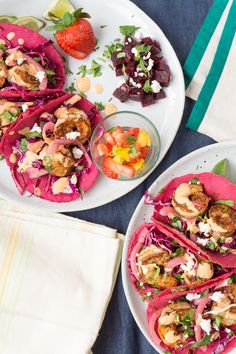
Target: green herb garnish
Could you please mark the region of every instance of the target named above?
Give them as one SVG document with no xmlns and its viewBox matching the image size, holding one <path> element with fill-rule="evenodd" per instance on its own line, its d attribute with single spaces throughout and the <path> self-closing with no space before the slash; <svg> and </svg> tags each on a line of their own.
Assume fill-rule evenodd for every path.
<svg viewBox="0 0 236 354">
<path fill-rule="evenodd" d="M 204 346 L 210 343 L 211 341 L 211 335 L 205 335 L 205 336 L 201 341 L 194 343 L 196 344 L 191 345 L 191 349 L 196 349 L 200 347 Z"/>
<path fill-rule="evenodd" d="M 227 205 L 225 206 L 233 207 L 234 205 L 234 201 L 232 200 L 218 200 L 213 204 Z"/>
<path fill-rule="evenodd" d="M 123 35 L 132 36 L 136 31 L 137 30 L 141 28 L 139 27 L 128 25 L 122 25 L 124 26 L 119 26 L 120 32 Z"/>
<path fill-rule="evenodd" d="M 102 29 L 108 26 L 106 25 L 101 25 L 100 28 Z"/>
<path fill-rule="evenodd" d="M 71 83 L 69 87 L 66 88 L 66 91 L 70 93 L 72 93 L 76 92 L 76 90 L 74 84 L 75 83 Z"/>
<path fill-rule="evenodd" d="M 126 141 L 131 143 L 135 143 L 137 139 L 137 137 L 135 136 L 126 136 Z"/>
<path fill-rule="evenodd" d="M 92 77 L 97 77 L 102 75 L 101 69 L 101 65 L 94 60 L 92 60 L 91 68 L 87 71 L 89 75 L 90 74 L 94 76 Z"/>
<path fill-rule="evenodd" d="M 103 106 L 102 102 L 95 102 L 94 104 L 96 105 L 99 111 L 103 111 L 104 109 L 104 104 Z"/>
<path fill-rule="evenodd" d="M 80 75 L 85 76 L 87 73 L 87 69 L 86 65 L 81 65 L 79 68 L 79 70 L 77 74 Z"/>
<path fill-rule="evenodd" d="M 26 138 L 22 138 L 20 142 L 20 147 L 23 152 L 26 152 L 27 150 L 28 142 Z"/>
<path fill-rule="evenodd" d="M 8 120 L 9 122 L 13 122 L 16 121 L 17 117 L 16 114 L 13 113 L 8 111 L 5 111 L 3 114 L 4 118 Z"/>
<path fill-rule="evenodd" d="M 63 18 L 60 18 L 51 13 L 49 13 L 50 20 L 55 24 L 47 27 L 46 30 L 49 31 L 54 31 L 56 32 L 61 31 L 65 28 L 69 26 L 75 22 L 77 18 L 90 18 L 90 15 L 87 13 L 82 11 L 83 9 L 82 8 L 78 9 L 72 13 L 66 12 L 65 14 L 64 12 Z"/>
<path fill-rule="evenodd" d="M 208 289 L 204 291 L 200 294 L 200 297 L 202 298 L 208 295 L 209 291 Z"/>
<path fill-rule="evenodd" d="M 173 217 L 175 218 L 171 219 L 171 226 L 177 229 L 181 229 L 182 227 L 181 218 L 179 217 Z"/>
<path fill-rule="evenodd" d="M 151 87 L 150 80 L 148 80 L 150 79 L 146 80 L 143 87 L 143 91 L 146 93 L 154 92 L 153 91 Z"/>
<path fill-rule="evenodd" d="M 199 179 L 197 178 L 193 178 L 190 182 L 190 184 L 194 184 L 195 185 L 199 184 Z"/>
<path fill-rule="evenodd" d="M 126 57 L 125 56 L 125 52 L 119 52 L 117 55 L 117 57 L 118 59 Z"/>
<path fill-rule="evenodd" d="M 221 316 L 217 315 L 214 322 L 215 322 L 216 326 L 219 328 L 221 324 L 222 319 Z"/>
<path fill-rule="evenodd" d="M 159 276 L 160 272 L 161 271 L 160 266 L 157 266 L 157 268 L 155 272 L 154 277 L 155 281 Z"/>
</svg>

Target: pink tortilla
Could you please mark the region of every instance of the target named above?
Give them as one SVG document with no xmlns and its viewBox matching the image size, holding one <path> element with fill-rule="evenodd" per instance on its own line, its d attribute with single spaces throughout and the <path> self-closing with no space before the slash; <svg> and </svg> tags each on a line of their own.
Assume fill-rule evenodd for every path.
<svg viewBox="0 0 236 354">
<path fill-rule="evenodd" d="M 170 182 L 163 188 L 164 191 L 159 193 L 156 198 L 156 201 L 160 201 L 164 203 L 170 202 L 173 194 L 177 187 L 182 183 L 187 183 L 193 179 L 193 178 L 197 178 L 203 186 L 206 193 L 209 196 L 214 200 L 232 200 L 234 203 L 233 209 L 236 210 L 236 185 L 230 182 L 229 180 L 222 176 L 211 173 L 205 172 L 207 173 L 194 174 L 190 174 L 175 178 Z M 169 220 L 166 218 L 161 217 L 160 218 L 154 207 L 154 211 L 152 219 L 155 223 L 156 221 L 158 226 L 162 225 L 165 229 L 170 231 L 176 238 L 176 239 L 184 241 L 187 245 L 196 252 L 201 252 L 201 255 L 215 263 L 227 267 L 236 267 L 236 255 L 232 254 L 233 253 L 221 254 L 201 247 L 191 240 L 189 239 L 182 233 L 174 229 L 169 225 L 165 223 Z"/>
<path fill-rule="evenodd" d="M 170 350 L 168 346 L 163 343 L 160 338 L 156 329 L 156 325 L 159 318 L 164 307 L 169 303 L 176 300 L 180 297 L 184 296 L 190 293 L 200 293 L 211 288 L 212 288 L 221 283 L 221 281 L 226 279 L 233 274 L 225 274 L 221 280 L 215 279 L 215 282 L 210 285 L 205 284 L 200 287 L 196 288 L 192 290 L 187 289 L 186 291 L 177 292 L 173 292 L 169 291 L 164 294 L 165 296 L 158 297 L 158 301 L 156 304 L 150 303 L 147 308 L 147 315 L 149 331 L 154 343 L 162 347 L 166 350 Z M 188 354 L 192 353 L 197 354 L 212 354 L 216 350 L 217 344 L 213 342 L 213 343 L 203 348 L 207 350 L 204 350 L 200 348 L 193 350 L 186 348 L 180 348 L 176 350 L 171 349 L 171 354 Z M 234 338 L 228 342 L 226 346 L 221 352 L 223 354 L 229 353 L 232 349 L 236 347 L 236 338 Z M 235 332 L 236 329 L 234 325 L 230 328 Z"/>
<path fill-rule="evenodd" d="M 10 124 L 6 132 L 7 135 L 8 130 L 15 126 L 18 121 L 25 116 L 31 114 L 33 111 L 46 103 L 51 100 L 59 97 L 65 94 L 64 91 L 57 89 L 47 89 L 45 90 L 36 92 L 30 91 L 23 91 L 21 92 L 17 90 L 13 91 L 9 91 L 7 90 L 0 92 L 0 100 L 4 99 L 15 102 L 21 102 L 23 103 L 27 101 L 31 101 L 35 104 L 29 108 L 24 112 L 19 115 L 17 119 L 14 123 Z M 2 152 L 2 143 L 3 139 L 0 139 L 0 155 Z"/>
<path fill-rule="evenodd" d="M 165 294 L 169 292 L 169 288 L 162 291 L 157 295 L 155 293 L 155 288 L 151 286 L 148 286 L 142 289 L 137 286 L 138 279 L 134 276 L 131 265 L 131 262 L 136 262 L 136 260 L 133 260 L 131 256 L 134 249 L 135 254 L 143 247 L 145 239 L 150 229 L 155 225 L 161 233 L 178 242 L 182 247 L 187 248 L 191 252 L 195 254 L 204 259 L 208 259 L 205 255 L 197 252 L 190 246 L 180 238 L 176 236 L 173 232 L 168 230 L 160 223 L 153 223 L 145 223 L 140 226 L 134 233 L 129 244 L 128 249 L 128 269 L 131 280 L 137 292 L 143 297 L 147 292 L 151 292 L 153 298 L 151 301 L 147 296 L 146 301 L 152 304 L 158 303 L 161 296 L 165 296 Z M 204 285 L 209 287 L 216 282 L 220 282 L 221 280 L 225 279 L 225 274 L 216 277 L 211 279 L 201 284 L 197 285 L 181 285 L 173 287 L 172 289 L 184 289 L 188 286 L 188 289 L 193 289 L 202 288 Z M 231 271 L 226 274 L 228 278 L 233 272 Z"/>
<path fill-rule="evenodd" d="M 18 42 L 19 39 L 23 39 L 25 43 L 21 46 L 28 51 L 30 51 L 41 45 L 43 45 L 49 41 L 38 33 L 32 30 L 25 27 L 14 24 L 6 24 L 0 23 L 0 39 L 5 40 L 7 46 L 10 43 L 13 48 L 17 47 L 21 47 Z M 59 53 L 52 43 L 49 43 L 44 49 L 45 54 L 47 59 L 48 59 L 49 65 L 48 67 L 55 70 L 57 82 L 47 87 L 49 88 L 62 89 L 65 81 L 65 72 L 64 63 Z M 11 32 L 15 33 L 15 36 L 10 42 L 7 38 L 7 34 Z M 0 92 L 0 95 L 4 91 L 4 87 Z"/>
<path fill-rule="evenodd" d="M 72 94 L 67 94 L 48 103 L 41 108 L 35 110 L 32 114 L 25 116 L 12 127 L 3 138 L 3 152 L 6 158 L 7 163 L 11 171 L 14 180 L 18 189 L 21 194 L 26 190 L 32 194 L 35 192 L 35 187 L 39 188 L 41 192 L 40 198 L 48 200 L 52 202 L 68 202 L 81 196 L 81 194 L 78 190 L 71 194 L 61 193 L 57 195 L 53 195 L 51 191 L 47 188 L 48 182 L 48 175 L 45 175 L 37 179 L 30 179 L 26 173 L 19 173 L 17 170 L 17 164 L 10 162 L 10 156 L 13 151 L 13 147 L 16 141 L 22 137 L 19 133 L 19 131 L 26 127 L 32 128 L 39 116 L 44 112 L 52 113 L 66 101 L 74 95 Z M 88 116 L 91 122 L 92 130 L 102 118 L 97 108 L 85 98 L 81 98 L 74 106 L 84 111 Z M 79 177 L 79 187 L 85 191 L 89 190 L 95 182 L 99 172 L 94 163 L 92 165 L 88 171 Z"/>
</svg>

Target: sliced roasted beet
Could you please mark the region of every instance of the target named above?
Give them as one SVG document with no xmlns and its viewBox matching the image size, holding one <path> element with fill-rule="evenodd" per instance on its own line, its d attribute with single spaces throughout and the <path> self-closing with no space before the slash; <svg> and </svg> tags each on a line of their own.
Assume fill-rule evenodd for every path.
<svg viewBox="0 0 236 354">
<path fill-rule="evenodd" d="M 124 83 L 113 92 L 113 96 L 117 98 L 122 102 L 124 102 L 128 100 L 129 98 L 130 90 L 130 86 L 129 88 L 128 84 Z"/>
<path fill-rule="evenodd" d="M 116 76 L 122 76 L 123 75 L 122 66 L 118 66 L 120 67 L 116 67 L 115 72 Z"/>
<path fill-rule="evenodd" d="M 119 54 L 121 54 L 121 51 L 117 51 L 113 53 L 111 57 L 112 62 L 114 67 L 116 68 L 116 67 L 120 66 L 125 63 L 125 57 L 123 57 L 119 58 Z"/>
<path fill-rule="evenodd" d="M 144 94 L 142 99 L 142 103 L 141 101 L 143 107 L 145 107 L 151 105 L 155 103 L 155 99 L 153 94 L 151 93 L 147 93 L 149 94 Z"/>
<path fill-rule="evenodd" d="M 134 53 L 133 55 L 132 50 L 133 46 L 130 44 L 128 45 L 126 45 L 125 48 L 125 62 L 127 63 L 132 60 L 135 61 L 133 60 L 134 56 Z"/>
<path fill-rule="evenodd" d="M 165 98 L 166 96 L 165 92 L 162 90 L 158 93 L 155 93 L 154 96 L 155 100 L 157 100 Z"/>
<path fill-rule="evenodd" d="M 145 92 L 141 89 L 136 88 L 132 88 L 131 87 L 130 92 L 129 98 L 134 101 L 137 101 L 142 102 L 144 93 Z"/>
<path fill-rule="evenodd" d="M 125 46 L 130 45 L 133 47 L 134 46 L 137 44 L 137 40 L 134 38 L 129 36 L 125 36 Z"/>
<path fill-rule="evenodd" d="M 170 73 L 169 71 L 165 72 L 167 71 L 155 71 L 153 74 L 153 79 L 158 81 L 160 84 L 160 85 L 165 87 L 168 86 L 170 79 Z"/>
<path fill-rule="evenodd" d="M 134 74 L 136 67 L 135 62 L 133 61 L 129 61 L 126 66 L 125 71 L 125 72 L 129 77 L 134 78 Z"/>
</svg>

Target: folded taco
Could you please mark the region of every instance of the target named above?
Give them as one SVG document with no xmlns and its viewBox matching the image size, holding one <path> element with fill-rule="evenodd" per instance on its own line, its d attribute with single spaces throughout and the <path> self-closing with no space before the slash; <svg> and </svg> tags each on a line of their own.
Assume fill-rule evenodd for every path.
<svg viewBox="0 0 236 354">
<path fill-rule="evenodd" d="M 160 297 L 169 289 L 181 289 L 187 286 L 195 288 L 200 286 L 204 283 L 209 285 L 213 282 L 214 284 L 216 277 L 219 281 L 228 270 L 202 257 L 197 253 L 183 241 L 176 238 L 171 232 L 167 230 L 161 225 L 157 225 L 153 223 L 145 223 L 139 227 L 133 235 L 128 248 L 128 264 L 130 276 L 133 284 L 135 288 L 143 298 L 148 302 L 155 302 L 156 297 Z"/>
<path fill-rule="evenodd" d="M 54 99 L 63 95 L 63 91 L 56 89 L 48 89 L 43 91 L 39 91 L 36 98 L 35 93 L 25 91 L 23 95 L 19 90 L 13 93 L 8 91 L 1 95 L 0 102 L 0 155 L 2 151 L 2 140 L 3 136 L 7 131 L 10 128 L 22 117 L 31 113 L 37 108 L 42 107 L 45 103 L 54 98 Z"/>
<path fill-rule="evenodd" d="M 89 149 L 89 142 L 92 130 L 101 118 L 98 109 L 86 99 L 77 95 L 67 94 L 50 102 L 19 120 L 14 126 L 7 131 L 3 138 L 3 152 L 5 156 L 18 190 L 22 194 L 26 191 L 39 197 L 54 202 L 67 202 L 75 199 L 81 196 L 83 192 L 88 191 L 94 183 L 98 175 L 98 171 L 91 159 Z"/>
<path fill-rule="evenodd" d="M 196 252 L 200 252 L 212 261 L 223 266 L 227 266 L 236 267 L 236 186 L 224 177 L 211 173 L 201 173 L 199 174 L 190 174 L 173 179 L 168 185 L 163 188 L 154 201 L 148 201 L 148 196 L 146 201 L 155 205 L 153 217 L 153 220 L 160 224 L 173 233 L 177 239 L 185 241 Z"/>
<path fill-rule="evenodd" d="M 225 280 L 217 281 L 210 286 L 204 285 L 197 289 L 178 292 L 173 289 L 158 299 L 158 303 L 154 306 L 148 305 L 147 311 L 148 325 L 151 337 L 155 343 L 165 349 L 165 353 L 180 354 L 225 354 L 230 352 L 236 345 L 236 290 L 235 275 L 229 277 L 225 274 Z"/>
<path fill-rule="evenodd" d="M 52 41 L 48 40 L 42 36 L 40 34 L 22 26 L 11 24 L 0 24 L 0 98 L 2 93 L 2 92 L 19 90 L 22 92 L 28 91 L 35 92 L 47 89 L 60 89 L 63 87 L 65 79 L 65 74 L 64 63 L 60 55 L 54 46 Z"/>
</svg>

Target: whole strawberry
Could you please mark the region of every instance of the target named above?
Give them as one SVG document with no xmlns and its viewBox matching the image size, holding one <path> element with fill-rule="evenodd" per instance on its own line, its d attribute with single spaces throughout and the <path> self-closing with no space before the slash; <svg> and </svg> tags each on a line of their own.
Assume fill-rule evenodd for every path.
<svg viewBox="0 0 236 354">
<path fill-rule="evenodd" d="M 87 57 L 94 49 L 96 44 L 96 39 L 91 24 L 85 19 L 91 17 L 87 12 L 82 12 L 83 8 L 77 10 L 72 14 L 68 12 L 64 14 L 63 19 L 59 18 L 52 14 L 50 14 L 50 18 L 54 25 L 47 28 L 47 30 L 56 32 L 55 37 L 59 46 L 63 49 L 63 51 L 77 59 L 83 59 Z"/>
</svg>

